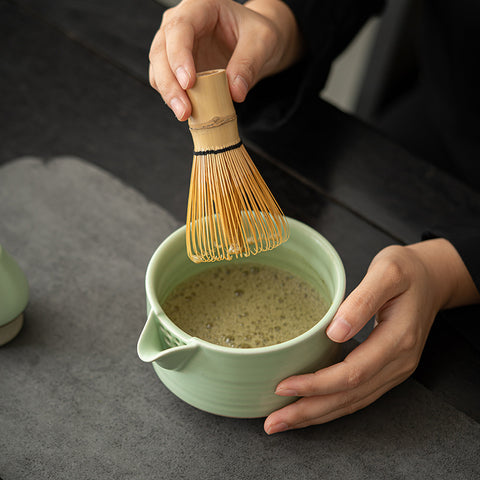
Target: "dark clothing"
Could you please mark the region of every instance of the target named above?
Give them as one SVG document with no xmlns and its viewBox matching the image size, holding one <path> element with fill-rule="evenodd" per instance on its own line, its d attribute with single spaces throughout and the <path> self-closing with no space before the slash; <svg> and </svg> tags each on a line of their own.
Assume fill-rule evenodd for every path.
<svg viewBox="0 0 480 480">
<path fill-rule="evenodd" d="M 478 116 L 480 111 L 480 71 L 476 64 L 480 56 L 480 44 L 477 33 L 480 26 L 480 2 L 469 0 L 450 1 L 446 0 L 425 0 L 422 5 L 417 46 L 419 73 L 415 97 L 420 99 L 415 108 L 422 108 L 422 118 L 428 118 L 432 127 L 424 131 L 435 131 L 435 138 L 430 141 L 419 131 L 423 126 L 414 123 L 419 118 L 415 109 L 403 109 L 403 116 L 398 114 L 395 123 L 396 131 L 388 130 L 389 137 L 397 138 L 413 152 L 427 153 L 421 157 L 480 191 L 480 137 Z M 248 101 L 256 107 L 241 109 L 242 121 L 251 130 L 277 130 L 319 93 L 326 81 L 332 61 L 346 46 L 370 16 L 380 13 L 385 3 L 380 0 L 284 0 L 292 9 L 305 42 L 306 53 L 301 62 L 284 72 L 262 82 L 250 92 Z M 480 291 L 480 218 L 470 218 L 462 224 L 462 215 L 459 211 L 458 224 L 431 228 L 422 238 L 445 237 L 457 248 L 476 285 Z M 442 152 L 429 155 L 424 145 L 415 145 L 417 139 L 433 145 Z M 416 135 L 408 135 L 413 123 Z"/>
<path fill-rule="evenodd" d="M 480 70 L 477 65 L 480 54 L 480 42 L 478 38 L 480 23 L 480 2 L 473 0 L 422 0 L 417 13 L 418 19 L 417 39 L 413 41 L 418 68 L 418 80 L 413 88 L 416 99 L 415 106 L 403 110 L 403 117 L 396 122 L 397 132 L 388 132 L 401 139 L 414 151 L 424 151 L 424 159 L 431 161 L 471 186 L 478 189 L 480 185 L 480 134 L 479 130 L 480 94 Z M 380 12 L 384 2 L 376 0 L 365 1 L 345 0 L 329 1 L 319 0 L 285 0 L 295 14 L 307 47 L 308 68 L 304 72 L 306 77 L 303 95 L 319 90 L 324 86 L 326 62 L 330 62 L 348 42 L 369 16 Z M 429 123 L 437 147 L 432 154 L 418 145 L 423 135 L 414 136 L 408 127 L 413 123 L 422 134 L 423 125 L 414 123 L 415 114 L 421 109 L 423 118 Z"/>
<path fill-rule="evenodd" d="M 420 23 L 418 58 L 420 71 L 418 88 L 430 121 L 439 135 L 446 153 L 444 160 L 439 166 L 453 174 L 466 183 L 478 190 L 480 186 L 480 134 L 479 130 L 480 94 L 480 70 L 477 64 L 480 57 L 480 43 L 478 35 L 480 24 L 480 2 L 473 0 L 458 0 L 454 2 L 446 0 L 425 0 L 422 4 Z"/>
</svg>

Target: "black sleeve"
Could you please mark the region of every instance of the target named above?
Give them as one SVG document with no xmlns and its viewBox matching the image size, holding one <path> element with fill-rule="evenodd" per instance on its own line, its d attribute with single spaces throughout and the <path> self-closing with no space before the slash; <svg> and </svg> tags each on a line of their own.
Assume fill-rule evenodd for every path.
<svg viewBox="0 0 480 480">
<path fill-rule="evenodd" d="M 284 0 L 295 15 L 305 46 L 305 54 L 301 61 L 283 72 L 260 81 L 249 93 L 245 102 L 237 107 L 241 127 L 246 128 L 273 130 L 284 124 L 300 106 L 314 96 L 318 96 L 326 81 L 332 62 L 342 51 L 371 16 L 381 12 L 385 0 Z"/>
</svg>

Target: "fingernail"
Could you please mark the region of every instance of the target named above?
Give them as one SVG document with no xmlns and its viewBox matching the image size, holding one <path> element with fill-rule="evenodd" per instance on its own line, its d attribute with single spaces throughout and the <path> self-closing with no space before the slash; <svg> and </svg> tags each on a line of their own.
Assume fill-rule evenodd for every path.
<svg viewBox="0 0 480 480">
<path fill-rule="evenodd" d="M 188 73 L 185 69 L 184 67 L 178 67 L 175 73 L 177 79 L 180 85 L 183 89 L 186 89 L 188 85 L 190 78 L 189 74 Z"/>
<path fill-rule="evenodd" d="M 170 105 L 177 118 L 177 119 L 181 120 L 185 112 L 185 106 L 181 100 L 175 97 L 171 100 Z"/>
<path fill-rule="evenodd" d="M 298 396 L 298 394 L 295 390 L 289 389 L 277 388 L 275 392 L 275 394 L 283 396 Z"/>
<path fill-rule="evenodd" d="M 288 430 L 288 426 L 286 423 L 282 422 L 280 423 L 274 424 L 269 427 L 266 432 L 269 435 L 276 433 L 282 432 Z"/>
<path fill-rule="evenodd" d="M 243 99 L 244 98 L 245 98 L 247 94 L 248 90 L 248 84 L 245 79 L 241 76 L 237 75 L 234 80 L 233 85 L 240 93 Z"/>
<path fill-rule="evenodd" d="M 346 321 L 342 318 L 338 318 L 333 320 L 333 321 L 327 329 L 326 333 L 330 339 L 336 342 L 343 342 L 348 336 L 352 329 L 351 325 Z"/>
</svg>

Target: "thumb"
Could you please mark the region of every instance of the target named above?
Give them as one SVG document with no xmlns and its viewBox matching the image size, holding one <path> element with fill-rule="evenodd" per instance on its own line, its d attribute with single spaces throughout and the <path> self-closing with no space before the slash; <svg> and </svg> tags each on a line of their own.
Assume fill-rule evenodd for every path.
<svg viewBox="0 0 480 480">
<path fill-rule="evenodd" d="M 336 342 L 344 342 L 350 339 L 360 331 L 365 325 L 388 301 L 404 292 L 407 288 L 407 282 L 406 278 L 397 264 L 391 262 L 386 258 L 382 257 L 372 263 L 365 277 L 340 306 L 335 316 L 326 331 L 327 337 Z"/>
</svg>

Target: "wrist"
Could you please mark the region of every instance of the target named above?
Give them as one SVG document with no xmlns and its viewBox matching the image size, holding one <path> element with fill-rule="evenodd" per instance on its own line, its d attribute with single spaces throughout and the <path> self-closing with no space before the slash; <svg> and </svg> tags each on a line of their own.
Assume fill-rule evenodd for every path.
<svg viewBox="0 0 480 480">
<path fill-rule="evenodd" d="M 480 301 L 480 294 L 476 288 L 472 278 L 459 254 L 453 245 L 447 240 L 443 238 L 438 238 L 424 241 L 405 247 L 416 255 L 421 264 L 423 265 L 432 284 L 432 289 L 437 293 L 436 303 L 438 310 L 451 308 L 476 303 Z"/>
</svg>

